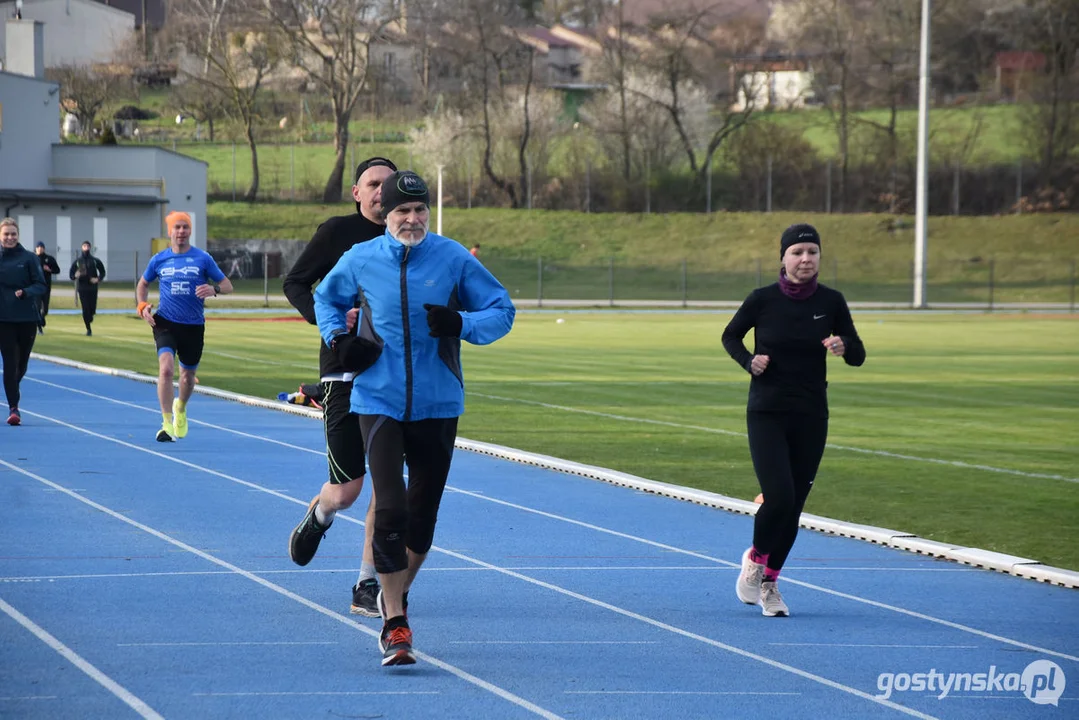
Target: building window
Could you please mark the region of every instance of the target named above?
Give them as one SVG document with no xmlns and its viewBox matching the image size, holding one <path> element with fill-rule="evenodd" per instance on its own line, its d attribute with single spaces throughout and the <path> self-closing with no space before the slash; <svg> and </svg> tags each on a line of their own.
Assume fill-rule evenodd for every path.
<svg viewBox="0 0 1079 720">
<path fill-rule="evenodd" d="M 384 77 L 391 78 L 395 77 L 395 54 L 387 52 L 383 57 L 383 73 Z"/>
</svg>

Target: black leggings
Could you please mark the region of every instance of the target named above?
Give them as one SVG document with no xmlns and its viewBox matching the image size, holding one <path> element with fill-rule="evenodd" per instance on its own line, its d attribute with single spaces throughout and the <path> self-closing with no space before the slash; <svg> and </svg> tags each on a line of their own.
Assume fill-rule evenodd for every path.
<svg viewBox="0 0 1079 720">
<path fill-rule="evenodd" d="M 383 415 L 361 415 L 359 420 L 364 439 L 376 501 L 373 547 L 375 569 L 380 573 L 391 573 L 407 569 L 408 564 L 406 548 L 418 554 L 427 554 L 432 544 L 438 511 L 450 468 L 458 422 L 456 418 L 400 422 Z M 403 463 L 407 463 L 409 478 L 406 486 L 403 475 Z"/>
<path fill-rule="evenodd" d="M 775 571 L 782 568 L 792 548 L 799 529 L 800 515 L 813 484 L 823 453 L 827 437 L 828 419 L 802 414 L 747 412 L 747 425 L 750 450 L 754 468 L 764 499 L 755 516 L 753 544 L 759 553 L 768 554 L 767 567 Z"/>
<path fill-rule="evenodd" d="M 92 285 L 88 288 L 78 288 L 78 294 L 82 311 L 82 315 L 85 326 L 89 329 L 96 313 L 98 294 L 98 289 L 96 285 Z"/>
<path fill-rule="evenodd" d="M 3 382 L 8 406 L 13 409 L 18 407 L 20 399 L 20 382 L 26 373 L 29 360 L 36 336 L 37 322 L 22 322 L 18 323 L 0 322 L 0 355 L 3 361 Z"/>
</svg>

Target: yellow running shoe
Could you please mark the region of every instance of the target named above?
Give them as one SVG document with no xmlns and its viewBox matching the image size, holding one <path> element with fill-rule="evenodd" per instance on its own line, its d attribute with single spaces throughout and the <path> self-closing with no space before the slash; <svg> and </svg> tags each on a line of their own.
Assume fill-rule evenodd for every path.
<svg viewBox="0 0 1079 720">
<path fill-rule="evenodd" d="M 175 430 L 173 423 L 168 421 L 163 421 L 161 429 L 156 433 L 156 440 L 159 442 L 172 442 L 176 439 Z"/>
<path fill-rule="evenodd" d="M 178 398 L 173 401 L 173 422 L 175 430 L 175 438 L 183 438 L 187 435 L 188 429 L 188 425 L 186 413 L 186 404 L 182 404 Z"/>
</svg>

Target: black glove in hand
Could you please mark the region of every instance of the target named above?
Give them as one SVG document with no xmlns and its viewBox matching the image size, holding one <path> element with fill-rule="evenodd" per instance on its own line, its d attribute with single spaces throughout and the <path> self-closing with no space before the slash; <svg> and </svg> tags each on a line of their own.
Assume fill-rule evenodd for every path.
<svg viewBox="0 0 1079 720">
<path fill-rule="evenodd" d="M 361 372 L 371 366 L 379 358 L 382 348 L 377 343 L 349 334 L 342 334 L 333 339 L 331 349 L 347 371 Z"/>
<path fill-rule="evenodd" d="M 450 337 L 459 338 L 462 329 L 463 319 L 459 313 L 443 305 L 424 304 L 423 308 L 427 311 L 427 323 L 429 327 L 431 337 Z"/>
</svg>

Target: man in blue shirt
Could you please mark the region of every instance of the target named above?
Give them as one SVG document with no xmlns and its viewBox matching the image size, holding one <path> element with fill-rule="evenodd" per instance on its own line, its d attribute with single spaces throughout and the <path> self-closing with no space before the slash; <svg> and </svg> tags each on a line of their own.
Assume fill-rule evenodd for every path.
<svg viewBox="0 0 1079 720">
<path fill-rule="evenodd" d="M 203 350 L 205 325 L 204 302 L 206 298 L 233 292 L 233 286 L 208 253 L 190 244 L 192 225 L 188 213 L 173 211 L 165 219 L 171 246 L 152 257 L 136 289 L 137 313 L 152 327 L 158 354 L 159 370 L 157 392 L 163 418 L 162 426 L 155 437 L 158 442 L 170 442 L 186 436 L 188 429 L 186 406 L 195 386 L 195 375 Z M 154 280 L 159 280 L 159 307 L 156 312 L 148 301 L 149 287 Z M 173 384 L 176 357 L 180 361 L 179 395 L 174 401 Z"/>
<path fill-rule="evenodd" d="M 380 199 L 387 232 L 348 250 L 315 290 L 315 314 L 322 339 L 348 370 L 354 373 L 350 408 L 359 418 L 369 463 L 376 504 L 373 552 L 381 586 L 378 605 L 384 623 L 379 642 L 383 666 L 415 663 L 407 611 L 407 594 L 432 544 L 438 511 L 450 468 L 459 417 L 464 411 L 464 381 L 460 357 L 461 340 L 480 345 L 492 343 L 510 332 L 516 311 L 506 290 L 488 270 L 458 242 L 429 232 L 429 192 L 426 184 L 415 172 L 395 172 L 383 181 Z M 354 331 L 347 330 L 346 314 L 357 306 L 360 312 Z M 410 471 L 407 486 L 404 479 L 404 462 Z"/>
</svg>

